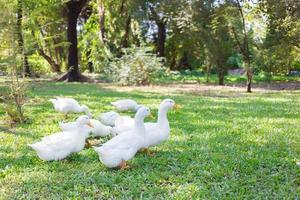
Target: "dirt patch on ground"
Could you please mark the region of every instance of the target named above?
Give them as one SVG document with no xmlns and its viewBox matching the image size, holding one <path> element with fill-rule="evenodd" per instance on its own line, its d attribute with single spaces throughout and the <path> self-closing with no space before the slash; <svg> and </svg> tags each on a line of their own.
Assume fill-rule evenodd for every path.
<svg viewBox="0 0 300 200">
<path fill-rule="evenodd" d="M 298 81 L 291 81 L 287 82 L 280 82 L 264 83 L 256 84 L 255 83 L 254 88 L 260 88 L 270 90 L 276 90 L 274 91 L 283 90 L 300 90 L 300 82 Z"/>
<path fill-rule="evenodd" d="M 224 97 L 222 98 L 231 97 L 239 97 L 245 95 L 247 95 L 246 90 L 246 86 L 241 84 L 239 85 L 228 85 L 222 86 L 211 84 L 204 84 L 192 83 L 190 84 L 174 84 L 160 85 L 138 86 L 120 86 L 104 84 L 103 86 L 108 89 L 116 90 L 121 92 L 128 91 L 133 91 L 135 90 L 147 92 L 170 93 L 189 93 L 195 95 L 199 95 L 215 97 Z M 252 91 L 258 93 L 276 92 L 285 91 L 300 90 L 300 82 L 289 82 L 269 83 L 271 84 L 266 83 L 254 84 L 253 85 Z"/>
</svg>

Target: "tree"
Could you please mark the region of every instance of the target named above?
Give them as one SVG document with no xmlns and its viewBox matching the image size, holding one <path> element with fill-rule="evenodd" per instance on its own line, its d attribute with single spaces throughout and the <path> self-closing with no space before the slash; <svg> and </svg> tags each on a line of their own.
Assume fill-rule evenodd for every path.
<svg viewBox="0 0 300 200">
<path fill-rule="evenodd" d="M 242 37 L 241 41 L 240 39 L 237 32 L 236 33 L 236 29 L 232 28 L 234 37 L 237 43 L 237 44 L 239 51 L 243 56 L 244 61 L 246 64 L 245 68 L 247 77 L 247 92 L 251 92 L 251 88 L 252 80 L 253 76 L 251 68 L 251 61 L 250 54 L 248 37 L 246 29 L 245 14 L 244 16 L 243 5 L 245 3 L 241 4 L 239 0 L 236 0 L 235 5 L 237 8 L 239 12 L 240 17 L 242 24 Z"/>
<path fill-rule="evenodd" d="M 98 6 L 99 20 L 99 27 L 100 25 L 99 36 L 100 40 L 104 43 L 106 42 L 105 27 L 105 7 L 103 1 L 104 0 L 98 0 L 97 2 Z"/>
<path fill-rule="evenodd" d="M 219 81 L 219 85 L 224 85 L 224 78 L 227 72 L 228 66 L 227 62 L 230 56 L 233 54 L 234 50 L 233 40 L 230 31 L 227 8 L 228 10 L 228 4 L 217 4 L 213 1 L 207 2 L 202 1 L 198 1 L 194 4 L 193 9 L 201 10 L 203 12 L 194 12 L 193 19 L 194 30 L 198 33 L 200 40 L 204 46 L 206 51 L 202 53 L 207 55 L 206 60 L 210 62 L 208 65 L 212 65 L 216 67 L 218 77 Z"/>
<path fill-rule="evenodd" d="M 72 0 L 66 3 L 67 9 L 67 40 L 70 44 L 69 46 L 68 59 L 68 72 L 60 78 L 59 77 L 59 81 L 66 80 L 70 82 L 79 81 L 87 81 L 88 79 L 80 73 L 78 63 L 78 51 L 77 42 L 78 44 L 77 37 L 77 21 L 80 13 L 88 1 L 89 0 L 82 0 L 74 1 L 76 0 Z"/>
<path fill-rule="evenodd" d="M 157 13 L 153 5 L 151 5 L 149 6 L 150 12 L 150 20 L 154 20 L 157 26 L 157 37 L 155 42 L 156 44 L 156 50 L 159 57 L 164 57 L 165 55 L 165 50 L 166 32 L 166 25 L 168 20 L 166 16 L 160 15 Z"/>
<path fill-rule="evenodd" d="M 33 62 L 31 68 L 32 71 L 36 70 L 40 71 L 35 63 L 41 61 L 39 58 L 41 57 L 47 61 L 50 67 L 50 71 L 59 73 L 66 64 L 66 60 L 67 50 L 68 44 L 66 40 L 66 25 L 65 21 L 66 15 L 66 9 L 62 0 L 53 0 L 49 1 L 45 0 L 36 1 L 32 0 L 23 0 L 25 20 L 23 27 L 24 36 L 26 40 L 26 45 L 29 58 L 32 56 L 39 59 L 29 59 Z"/>
<path fill-rule="evenodd" d="M 258 3 L 260 10 L 267 18 L 266 35 L 260 50 L 260 61 L 258 62 L 261 66 L 260 67 L 263 71 L 267 73 L 270 77 L 274 74 L 287 74 L 291 70 L 297 68 L 300 64 L 299 59 L 300 61 L 300 33 L 300 2 L 294 1 L 282 1 L 278 2 L 274 0 L 263 0 Z"/>
<path fill-rule="evenodd" d="M 28 61 L 28 59 L 27 55 L 25 51 L 25 47 L 23 33 L 22 29 L 23 13 L 23 2 L 22 0 L 18 0 L 17 3 L 17 25 L 16 23 L 17 28 L 18 42 L 20 54 L 22 55 L 22 59 L 23 71 L 24 76 L 28 77 L 31 76 L 31 73 Z"/>
</svg>

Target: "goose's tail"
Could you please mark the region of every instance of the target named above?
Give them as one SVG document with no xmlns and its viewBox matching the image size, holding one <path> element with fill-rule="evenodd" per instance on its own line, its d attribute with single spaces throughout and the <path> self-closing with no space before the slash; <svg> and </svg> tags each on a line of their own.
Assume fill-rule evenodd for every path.
<svg viewBox="0 0 300 200">
<path fill-rule="evenodd" d="M 93 149 L 97 152 L 100 157 L 104 156 L 105 152 L 105 150 L 103 146 L 95 147 L 94 145 Z"/>
<path fill-rule="evenodd" d="M 111 126 L 110 131 L 111 136 L 116 137 L 114 136 L 118 135 L 118 133 L 116 127 L 112 127 Z"/>
<path fill-rule="evenodd" d="M 54 105 L 57 100 L 58 99 L 49 99 L 49 102 L 53 103 Z"/>
<path fill-rule="evenodd" d="M 117 106 L 117 102 L 111 102 L 111 105 L 116 106 Z"/>
<path fill-rule="evenodd" d="M 37 143 L 33 144 L 29 144 L 27 145 L 36 151 L 39 151 L 40 149 L 40 145 Z"/>
<path fill-rule="evenodd" d="M 64 130 L 65 128 L 65 123 L 63 122 L 59 122 L 59 126 L 61 130 Z"/>
</svg>

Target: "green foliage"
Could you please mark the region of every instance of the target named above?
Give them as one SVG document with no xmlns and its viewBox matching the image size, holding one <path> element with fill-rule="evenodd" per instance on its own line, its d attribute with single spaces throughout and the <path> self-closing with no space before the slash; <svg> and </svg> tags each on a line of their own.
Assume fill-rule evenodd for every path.
<svg viewBox="0 0 300 200">
<path fill-rule="evenodd" d="M 163 71 L 161 60 L 151 53 L 151 48 L 147 47 L 133 47 L 128 49 L 124 49 L 124 53 L 121 58 L 117 58 L 112 62 L 111 62 L 109 67 L 105 69 L 105 73 L 110 80 L 123 84 L 128 85 L 143 85 L 150 84 L 157 75 Z"/>
<path fill-rule="evenodd" d="M 36 54 L 32 54 L 34 55 L 30 56 L 28 60 L 30 64 L 31 69 L 36 76 L 39 77 L 41 75 L 49 74 L 51 71 L 49 66 L 46 60 L 41 58 L 41 57 Z"/>
<path fill-rule="evenodd" d="M 99 21 L 99 16 L 97 12 L 98 7 L 97 3 L 92 1 L 90 5 L 92 10 L 94 11 L 85 23 L 81 32 L 80 31 L 79 40 L 79 47 L 81 50 L 81 60 L 83 64 L 82 69 L 82 70 L 86 70 L 88 65 L 88 61 L 93 63 L 94 70 L 95 72 L 99 72 L 103 71 L 105 67 L 107 67 L 109 62 L 113 56 L 108 44 L 107 46 L 100 38 L 99 31 L 100 29 L 98 21 Z"/>
<path fill-rule="evenodd" d="M 228 64 L 229 68 L 233 69 L 234 68 L 238 68 L 242 67 L 243 63 L 242 56 L 239 54 L 234 54 L 230 56 L 227 61 L 227 66 Z"/>
<path fill-rule="evenodd" d="M 246 66 L 245 58 L 241 52 L 241 47 L 245 47 L 244 42 L 245 34 L 248 40 L 250 56 L 250 66 L 256 74 L 262 72 L 271 76 L 277 74 L 287 74 L 291 70 L 299 70 L 299 55 L 300 9 L 299 4 L 292 1 L 278 2 L 274 0 L 264 0 L 253 3 L 246 1 L 239 1 L 246 21 L 246 30 L 243 30 L 243 25 L 236 1 L 170 0 L 161 1 L 155 0 L 140 1 L 136 0 L 129 1 L 109 0 L 91 0 L 83 10 L 78 20 L 79 63 L 82 72 L 86 70 L 93 64 L 94 72 L 99 73 L 110 70 L 111 62 L 116 57 L 121 59 L 124 49 L 143 45 L 153 47 L 152 54 L 158 49 L 158 27 L 160 23 L 164 24 L 166 29 L 165 42 L 164 65 L 171 70 L 197 70 L 217 72 L 221 79 L 226 73 L 227 69 Z M 40 74 L 64 71 L 67 64 L 67 54 L 69 45 L 66 41 L 67 14 L 66 1 L 60 0 L 43 0 L 39 1 L 25 0 L 21 2 L 23 7 L 22 33 L 24 38 L 25 53 L 28 57 L 33 74 Z M 11 23 L 13 18 L 7 16 L 7 10 L 16 14 L 17 1 L 12 0 L 7 2 L 1 1 L 3 16 L 0 20 L 0 28 L 5 30 L 7 23 Z M 0 36 L 0 69 L 6 71 L 7 55 L 5 40 L 9 39 L 9 34 L 5 34 L 1 31 Z M 152 12 L 156 12 L 156 18 Z"/>
<path fill-rule="evenodd" d="M 300 38 L 299 34 L 300 30 L 300 4 L 291 2 L 282 2 L 276 3 L 272 0 L 270 1 L 261 1 L 260 4 L 262 11 L 269 17 L 267 22 L 267 26 L 265 40 L 263 44 L 262 49 L 258 53 L 262 55 L 258 58 L 263 60 L 262 70 L 268 73 L 279 74 L 287 74 L 290 70 L 294 68 L 294 64 L 298 62 L 300 58 L 299 50 Z"/>
</svg>

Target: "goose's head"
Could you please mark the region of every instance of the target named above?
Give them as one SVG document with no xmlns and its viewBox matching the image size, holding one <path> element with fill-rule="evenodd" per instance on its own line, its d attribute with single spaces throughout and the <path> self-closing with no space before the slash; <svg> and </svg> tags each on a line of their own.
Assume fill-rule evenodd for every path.
<svg viewBox="0 0 300 200">
<path fill-rule="evenodd" d="M 87 115 L 83 115 L 83 116 L 78 117 L 76 121 L 77 126 L 82 126 L 87 125 L 92 128 L 93 128 L 92 123 L 91 125 L 90 119 Z"/>
<path fill-rule="evenodd" d="M 82 111 L 86 113 L 86 115 L 90 118 L 92 118 L 92 116 L 91 112 L 90 112 L 88 107 L 86 105 L 82 105 L 81 108 Z"/>
<path fill-rule="evenodd" d="M 150 115 L 151 113 L 149 108 L 144 106 L 143 106 L 139 108 L 136 114 L 136 117 L 143 118 L 144 118 Z"/>
<path fill-rule="evenodd" d="M 136 105 L 135 110 L 137 111 L 144 106 L 142 105 Z"/>
<path fill-rule="evenodd" d="M 57 102 L 57 99 L 49 99 L 49 103 L 50 101 L 53 105 L 54 104 Z"/>
<path fill-rule="evenodd" d="M 165 108 L 163 109 L 169 109 L 175 107 L 175 101 L 171 99 L 165 99 L 161 102 L 160 106 L 160 110 L 161 109 Z"/>
</svg>

